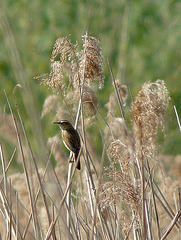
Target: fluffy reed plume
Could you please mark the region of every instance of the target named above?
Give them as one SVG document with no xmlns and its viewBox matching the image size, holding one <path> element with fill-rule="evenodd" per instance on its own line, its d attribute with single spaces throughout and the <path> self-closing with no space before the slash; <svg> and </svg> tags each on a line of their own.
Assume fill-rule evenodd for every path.
<svg viewBox="0 0 181 240">
<path fill-rule="evenodd" d="M 142 155 L 145 160 L 155 156 L 157 148 L 156 141 L 159 125 L 163 130 L 164 124 L 164 119 L 169 102 L 169 95 L 167 90 L 163 81 L 158 80 L 154 83 L 147 83 L 143 85 L 132 106 L 134 121 L 134 133 L 136 145 L 135 146 L 134 141 L 127 129 L 123 121 L 109 117 L 110 123 L 106 130 L 107 141 L 109 142 L 108 155 L 111 165 L 104 174 L 104 182 L 102 185 L 102 193 L 103 197 L 101 202 L 102 208 L 110 206 L 114 204 L 118 201 L 122 201 L 123 205 L 123 212 L 127 214 L 129 217 L 127 222 L 132 223 L 132 228 L 127 229 L 126 224 L 124 228 L 127 233 L 126 238 L 134 230 L 143 228 L 143 224 L 144 224 L 142 216 L 144 210 L 141 206 L 146 199 L 142 197 L 141 192 L 140 181 L 135 179 L 134 165 L 135 147 L 136 147 L 136 154 L 139 160 Z M 112 95 L 112 101 L 107 106 L 110 111 L 115 111 L 115 106 L 112 107 L 115 100 Z M 119 82 L 117 82 L 119 91 Z"/>
<path fill-rule="evenodd" d="M 112 212 L 116 205 L 116 212 L 113 213 L 119 218 L 117 219 L 122 219 L 121 223 L 123 231 L 126 237 L 129 237 L 132 232 L 134 226 L 134 232 L 136 229 L 140 229 L 141 225 L 141 197 L 140 186 L 139 181 L 134 181 L 133 177 L 128 174 L 130 173 L 125 173 L 119 170 L 114 167 L 114 168 L 109 169 L 107 173 L 104 173 L 104 176 L 100 198 L 100 205 L 103 212 Z M 122 160 L 125 161 L 127 160 Z M 126 215 L 126 220 L 125 218 Z"/>
<path fill-rule="evenodd" d="M 101 203 L 101 205 L 106 206 L 110 206 L 115 202 L 119 201 L 122 199 L 126 205 L 130 207 L 130 210 L 134 210 L 135 211 L 140 215 L 140 188 L 139 184 L 135 185 L 131 177 L 118 170 L 113 171 L 109 172 L 108 177 L 113 180 L 105 182 L 102 186 L 103 190 L 102 195 L 103 193 L 104 197 Z"/>
<path fill-rule="evenodd" d="M 76 110 L 73 108 L 70 113 L 67 109 L 66 111 L 63 107 L 61 108 L 59 108 L 56 113 L 55 118 L 56 121 L 61 119 L 65 119 L 69 121 L 70 122 L 72 122 L 72 118 L 73 120 L 76 114 Z"/>
<path fill-rule="evenodd" d="M 57 120 L 62 119 L 66 119 L 70 121 L 71 122 L 73 117 L 74 117 L 76 112 L 75 111 L 74 106 L 73 95 L 74 94 L 71 93 L 67 94 L 66 98 L 64 98 L 65 103 L 66 101 L 66 106 L 61 104 L 61 99 L 59 95 L 51 95 L 49 96 L 45 99 L 41 115 L 41 119 L 42 118 L 51 113 L 53 115 L 55 115 L 55 119 Z"/>
<path fill-rule="evenodd" d="M 4 138 L 9 142 L 14 145 L 17 145 L 17 139 L 16 132 L 14 128 L 14 126 L 11 115 L 5 113 L 5 111 L 4 113 L 0 107 L 0 135 L 2 138 L 2 139 Z"/>
<path fill-rule="evenodd" d="M 86 84 L 91 85 L 89 84 L 95 81 L 95 80 L 99 81 L 99 85 L 100 89 L 102 89 L 104 84 L 103 65 L 103 59 L 101 53 L 101 49 L 99 45 L 99 43 L 96 38 L 88 36 L 83 36 L 83 50 L 80 54 L 80 67 L 79 71 L 80 75 Z"/>
<path fill-rule="evenodd" d="M 36 78 L 41 80 L 44 84 L 48 85 L 53 91 L 58 90 L 59 92 L 63 92 L 64 91 L 66 86 L 65 81 L 63 70 L 66 69 L 66 65 L 67 61 L 71 61 L 71 60 L 75 59 L 75 52 L 77 45 L 73 45 L 67 37 L 63 37 L 65 38 L 61 38 L 57 39 L 54 45 L 50 61 L 50 66 L 51 70 L 49 74 L 44 74 L 40 76 L 36 77 Z M 60 60 L 56 61 L 55 59 L 60 55 Z"/>
<path fill-rule="evenodd" d="M 60 109 L 60 104 L 59 97 L 56 95 L 52 95 L 48 96 L 45 100 L 43 107 L 42 113 L 41 114 L 41 118 L 42 118 L 49 113 L 52 112 L 54 113 L 59 107 Z"/>
<path fill-rule="evenodd" d="M 132 105 L 133 121 L 133 125 L 134 135 L 136 143 L 136 152 L 139 160 L 141 152 L 145 159 L 149 159 L 155 156 L 157 152 L 157 144 L 156 144 L 158 129 L 160 126 L 164 130 L 164 118 L 169 105 L 170 98 L 169 93 L 167 89 L 163 80 L 157 80 L 156 82 L 152 83 L 149 82 L 144 84 L 135 99 Z"/>
<path fill-rule="evenodd" d="M 107 107 L 108 111 L 108 116 L 110 119 L 111 115 L 116 116 L 118 112 L 118 100 L 116 94 L 117 93 L 112 93 L 109 98 L 109 102 L 105 105 Z M 128 95 L 128 90 L 126 85 L 121 84 L 119 80 L 116 80 L 116 86 L 121 96 L 123 102 L 123 106 L 126 106 L 126 103 Z"/>
<path fill-rule="evenodd" d="M 93 37 L 85 35 L 87 36 L 83 36 L 83 50 L 80 52 L 77 51 L 77 44 L 73 45 L 67 37 L 57 39 L 54 45 L 50 61 L 50 66 L 51 70 L 49 74 L 44 74 L 35 78 L 42 80 L 41 81 L 51 87 L 53 91 L 58 90 L 58 92 L 64 92 L 65 88 L 70 85 L 77 89 L 81 86 L 83 82 L 88 85 L 95 81 L 99 81 L 99 87 L 102 88 L 104 82 L 103 67 L 102 69 L 103 63 L 103 59 L 101 53 L 101 49 L 97 40 Z M 67 72 L 69 76 L 69 82 L 66 84 L 65 72 Z M 55 60 L 59 54 L 60 56 L 60 60 Z"/>
<path fill-rule="evenodd" d="M 106 137 L 106 141 L 109 145 L 107 152 L 110 162 L 110 167 L 104 172 L 103 177 L 102 189 L 100 199 L 101 197 L 101 208 L 103 212 L 107 209 L 114 209 L 114 205 L 118 206 L 120 202 L 123 207 L 121 211 L 119 207 L 115 213 L 118 217 L 118 219 L 125 219 L 121 223 L 123 231 L 127 238 L 131 234 L 134 226 L 134 232 L 136 229 L 140 229 L 141 221 L 140 223 L 141 213 L 141 198 L 140 185 L 139 181 L 134 178 L 133 156 L 134 150 L 133 137 L 127 129 L 124 121 L 120 118 L 110 118 L 109 129 L 107 126 L 105 131 Z"/>
<path fill-rule="evenodd" d="M 85 114 L 88 116 L 94 116 L 97 112 L 98 104 L 98 100 L 96 95 L 94 91 L 87 85 L 85 85 L 83 91 L 82 101 L 84 108 Z M 77 93 L 74 98 L 77 103 L 79 100 L 79 94 Z"/>
<path fill-rule="evenodd" d="M 127 129 L 123 118 L 113 118 L 111 115 L 109 118 L 109 128 L 107 125 L 104 132 L 105 132 L 105 137 L 107 145 L 109 146 L 110 143 L 118 139 L 122 141 L 125 145 L 125 142 L 129 142 L 132 146 L 133 142 L 133 138 L 131 134 L 128 129 Z"/>
<path fill-rule="evenodd" d="M 49 138 L 47 144 L 48 148 L 51 150 L 55 157 L 55 160 L 59 163 L 61 164 L 60 165 L 64 165 L 64 163 L 66 160 L 66 155 L 62 149 L 62 145 L 60 140 L 57 135 L 56 136 Z M 59 162 L 61 161 L 61 163 Z"/>
<path fill-rule="evenodd" d="M 121 169 L 123 173 L 127 174 L 128 175 L 133 176 L 131 175 L 132 170 L 131 165 L 131 154 L 128 149 L 128 147 L 124 144 L 122 143 L 120 139 L 118 139 L 111 143 L 107 151 L 108 152 L 108 156 L 110 160 L 112 165 L 119 163 Z"/>
<path fill-rule="evenodd" d="M 60 55 L 60 61 L 62 65 L 63 66 L 64 66 L 68 59 L 69 61 L 74 58 L 75 58 L 75 53 L 77 46 L 77 44 L 75 45 L 72 44 L 68 38 L 69 37 L 62 37 L 64 38 L 59 38 L 55 41 L 53 49 L 51 58 L 51 62 L 54 62 L 58 55 Z"/>
<path fill-rule="evenodd" d="M 115 116 L 117 111 L 117 106 L 118 108 L 117 103 L 117 99 L 115 93 L 112 93 L 109 98 L 109 101 L 106 105 L 105 103 L 105 107 L 107 107 L 108 111 L 108 117 L 113 116 Z"/>
<path fill-rule="evenodd" d="M 92 82 L 99 81 L 99 87 L 102 88 L 104 83 L 103 66 L 103 58 L 101 54 L 101 49 L 97 40 L 93 37 L 87 35 L 83 37 L 83 50 L 79 52 L 77 50 L 77 44 L 73 45 L 67 37 L 57 39 L 54 45 L 50 61 L 50 67 L 51 69 L 50 74 L 44 74 L 38 78 L 44 83 L 51 87 L 54 92 L 56 90 L 63 98 L 64 104 L 58 104 L 58 97 L 54 95 L 47 98 L 44 104 L 42 114 L 43 118 L 48 112 L 56 110 L 56 119 L 65 119 L 70 120 L 75 119 L 75 115 L 80 97 L 80 88 L 84 89 L 83 90 L 82 95 L 82 101 L 84 108 L 84 112 L 87 117 L 90 117 L 84 123 L 90 125 L 94 121 L 94 117 L 97 112 L 98 104 L 96 93 L 92 90 L 90 86 Z M 60 60 L 56 59 L 60 56 Z"/>
</svg>

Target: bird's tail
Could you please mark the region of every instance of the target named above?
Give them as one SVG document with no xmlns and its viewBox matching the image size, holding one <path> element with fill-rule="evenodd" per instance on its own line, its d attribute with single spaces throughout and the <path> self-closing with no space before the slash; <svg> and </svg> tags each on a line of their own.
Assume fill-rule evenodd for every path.
<svg viewBox="0 0 181 240">
<path fill-rule="evenodd" d="M 75 162 L 77 162 L 77 159 L 78 161 L 76 168 L 79 170 L 81 170 L 80 158 L 79 156 L 79 160 L 78 157 L 79 153 L 78 151 L 78 154 L 75 154 Z"/>
</svg>

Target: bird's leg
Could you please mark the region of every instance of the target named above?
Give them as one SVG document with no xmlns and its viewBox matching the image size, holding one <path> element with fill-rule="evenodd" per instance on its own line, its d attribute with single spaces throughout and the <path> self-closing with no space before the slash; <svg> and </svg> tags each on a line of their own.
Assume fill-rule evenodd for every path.
<svg viewBox="0 0 181 240">
<path fill-rule="evenodd" d="M 72 152 L 69 159 L 69 162 L 74 162 L 74 156 Z"/>
</svg>

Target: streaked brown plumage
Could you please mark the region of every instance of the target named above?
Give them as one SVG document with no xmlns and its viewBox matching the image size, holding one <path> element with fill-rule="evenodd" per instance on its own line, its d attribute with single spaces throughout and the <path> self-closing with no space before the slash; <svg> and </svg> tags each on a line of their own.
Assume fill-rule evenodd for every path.
<svg viewBox="0 0 181 240">
<path fill-rule="evenodd" d="M 60 128 L 62 132 L 62 136 L 63 142 L 66 147 L 69 151 L 73 152 L 75 156 L 75 162 L 77 161 L 77 157 L 78 157 L 81 146 L 81 143 L 79 135 L 77 131 L 78 130 L 75 130 L 69 121 L 65 120 L 62 120 L 58 122 L 53 122 L 53 124 L 57 124 Z M 80 160 L 80 159 L 78 160 L 77 169 L 79 170 L 81 169 Z"/>
</svg>

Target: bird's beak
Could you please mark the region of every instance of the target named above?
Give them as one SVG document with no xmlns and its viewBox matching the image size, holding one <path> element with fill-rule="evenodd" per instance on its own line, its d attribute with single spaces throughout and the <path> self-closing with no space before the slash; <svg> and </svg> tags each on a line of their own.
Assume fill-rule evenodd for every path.
<svg viewBox="0 0 181 240">
<path fill-rule="evenodd" d="M 53 124 L 60 124 L 60 122 L 53 122 Z"/>
</svg>

